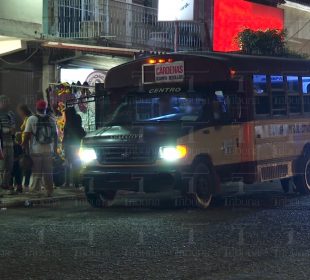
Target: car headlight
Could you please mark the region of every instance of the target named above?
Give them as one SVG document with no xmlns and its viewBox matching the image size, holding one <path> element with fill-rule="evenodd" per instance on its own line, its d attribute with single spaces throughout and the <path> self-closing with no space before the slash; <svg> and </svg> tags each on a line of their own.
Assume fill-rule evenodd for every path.
<svg viewBox="0 0 310 280">
<path fill-rule="evenodd" d="M 82 148 L 84 147 L 80 148 L 79 153 L 80 161 L 81 159 L 82 163 L 87 164 L 97 159 L 97 156 L 95 150 L 91 148 Z"/>
<path fill-rule="evenodd" d="M 186 157 L 188 151 L 186 146 L 182 145 L 177 145 L 179 146 L 170 146 L 160 147 L 159 154 L 160 158 L 169 161 L 175 161 L 183 158 Z"/>
</svg>

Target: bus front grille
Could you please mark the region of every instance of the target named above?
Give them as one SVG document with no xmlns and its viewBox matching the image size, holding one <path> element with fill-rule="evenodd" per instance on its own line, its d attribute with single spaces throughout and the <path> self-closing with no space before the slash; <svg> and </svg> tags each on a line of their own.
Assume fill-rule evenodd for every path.
<svg viewBox="0 0 310 280">
<path fill-rule="evenodd" d="M 265 181 L 280 178 L 284 178 L 288 176 L 289 172 L 289 168 L 288 164 L 284 163 L 286 164 L 278 164 L 274 165 L 264 166 L 260 168 L 261 178 L 262 181 Z"/>
<path fill-rule="evenodd" d="M 158 151 L 156 152 L 152 147 L 141 144 L 137 144 L 135 145 L 126 146 L 104 147 L 97 150 L 97 156 L 100 164 L 139 164 L 152 163 L 156 160 Z"/>
</svg>

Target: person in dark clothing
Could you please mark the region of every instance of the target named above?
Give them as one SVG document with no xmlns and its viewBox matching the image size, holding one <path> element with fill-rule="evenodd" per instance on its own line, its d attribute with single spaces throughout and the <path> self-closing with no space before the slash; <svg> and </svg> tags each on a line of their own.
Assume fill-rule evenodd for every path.
<svg viewBox="0 0 310 280">
<path fill-rule="evenodd" d="M 17 109 L 18 116 L 20 117 L 23 122 L 20 128 L 21 132 L 21 143 L 23 143 L 25 137 L 25 133 L 24 133 L 27 121 L 30 116 L 32 116 L 32 112 L 31 111 L 28 107 L 27 105 L 19 105 Z M 31 174 L 32 173 L 31 168 L 25 168 L 25 166 L 23 166 L 22 170 L 24 178 L 24 186 L 25 192 L 29 192 L 29 189 Z M 26 157 L 24 155 L 24 161 L 23 161 L 25 164 L 25 159 Z"/>
<path fill-rule="evenodd" d="M 79 187 L 79 178 L 80 162 L 78 154 L 82 138 L 84 138 L 86 134 L 82 126 L 82 120 L 80 116 L 76 112 L 75 107 L 68 107 L 65 112 L 65 122 L 63 144 L 65 154 L 66 164 L 66 186 L 70 186 L 72 176 L 74 186 L 77 188 Z"/>
<path fill-rule="evenodd" d="M 20 144 L 18 144 L 15 140 L 13 147 L 14 152 L 13 169 L 12 167 L 10 186 L 14 186 L 16 187 L 16 191 L 17 193 L 21 193 L 23 192 L 22 185 L 22 171 L 19 162 L 20 159 L 23 154 L 23 150 Z"/>
<path fill-rule="evenodd" d="M 13 146 L 14 142 L 13 141 L 13 137 L 15 133 L 15 115 L 9 108 L 9 98 L 4 95 L 0 95 L 0 121 L 1 143 L 1 147 L 3 151 L 3 155 L 4 159 L 1 163 L 0 172 L 0 182 L 1 180 L 0 186 L 4 189 L 8 189 L 10 194 L 14 194 L 13 186 L 10 185 L 11 179 L 11 173 L 13 166 Z"/>
</svg>

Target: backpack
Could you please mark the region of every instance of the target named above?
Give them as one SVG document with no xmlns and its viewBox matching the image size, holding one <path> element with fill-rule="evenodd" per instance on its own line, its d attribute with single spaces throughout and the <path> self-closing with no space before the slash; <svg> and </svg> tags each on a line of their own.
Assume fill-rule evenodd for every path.
<svg viewBox="0 0 310 280">
<path fill-rule="evenodd" d="M 51 123 L 50 118 L 48 115 L 44 116 L 37 115 L 35 116 L 39 119 L 38 120 L 36 127 L 36 131 L 35 136 L 36 141 L 40 144 L 49 144 L 53 143 L 54 139 L 54 135 L 53 128 Z"/>
</svg>

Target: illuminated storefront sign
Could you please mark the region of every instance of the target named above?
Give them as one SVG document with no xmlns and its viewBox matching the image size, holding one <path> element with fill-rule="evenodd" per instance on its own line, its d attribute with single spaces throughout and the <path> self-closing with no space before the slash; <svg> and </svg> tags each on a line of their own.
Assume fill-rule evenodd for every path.
<svg viewBox="0 0 310 280">
<path fill-rule="evenodd" d="M 284 29 L 284 11 L 281 9 L 264 5 L 254 3 L 243 0 L 214 0 L 214 22 L 213 45 L 214 51 L 222 51 L 226 52 L 240 50 L 236 39 L 239 32 L 246 28 L 249 28 L 253 30 L 280 29 Z"/>
<path fill-rule="evenodd" d="M 104 83 L 105 81 L 106 75 L 107 74 L 101 71 L 95 71 L 93 72 L 88 76 L 86 80 L 90 86 L 94 86 L 98 83 Z"/>
</svg>

